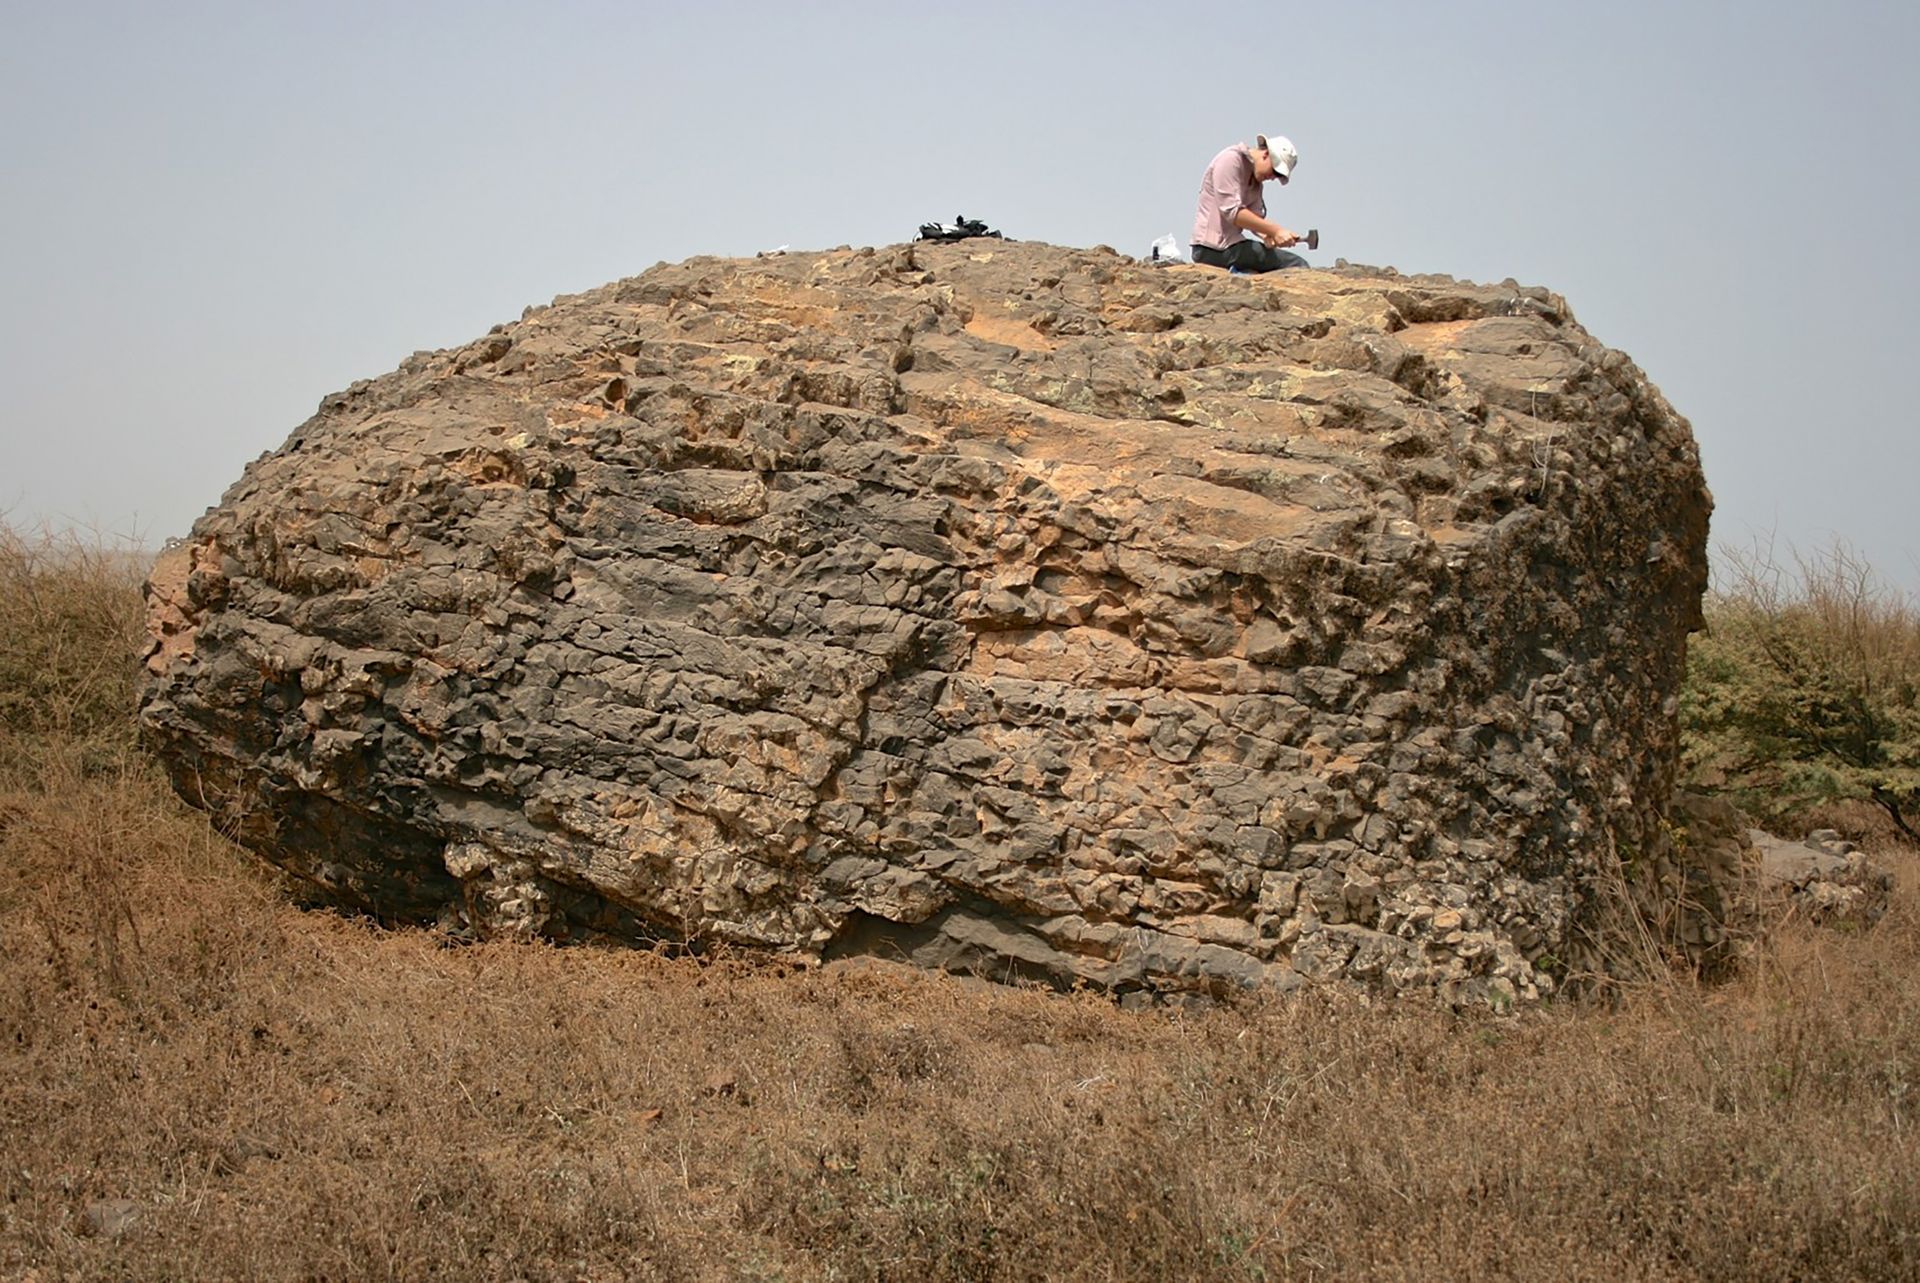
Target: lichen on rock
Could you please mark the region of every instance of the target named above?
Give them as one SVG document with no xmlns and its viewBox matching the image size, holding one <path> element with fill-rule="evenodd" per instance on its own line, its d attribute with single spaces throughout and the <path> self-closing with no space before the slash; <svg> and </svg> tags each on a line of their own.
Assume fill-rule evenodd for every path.
<svg viewBox="0 0 1920 1283">
<path fill-rule="evenodd" d="M 967 243 L 674 264 L 574 297 L 331 397 L 278 451 L 260 459 L 154 571 L 142 725 L 182 794 L 252 849 L 340 898 L 401 919 L 456 918 L 483 932 L 741 944 L 808 958 L 864 953 L 1119 990 L 1196 991 L 1324 978 L 1503 1004 L 1550 990 L 1624 849 L 1658 842 L 1676 760 L 1673 705 L 1704 582 L 1708 500 L 1690 430 L 1629 359 L 1585 334 L 1557 295 L 1352 267 L 1250 278 L 1037 244 Z"/>
</svg>

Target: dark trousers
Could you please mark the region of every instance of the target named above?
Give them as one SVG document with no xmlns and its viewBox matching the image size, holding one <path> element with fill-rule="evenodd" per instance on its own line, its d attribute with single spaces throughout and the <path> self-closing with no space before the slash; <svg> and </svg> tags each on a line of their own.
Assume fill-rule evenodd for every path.
<svg viewBox="0 0 1920 1283">
<path fill-rule="evenodd" d="M 1224 250 L 1196 244 L 1190 246 L 1193 260 L 1198 263 L 1249 273 L 1263 273 L 1287 268 L 1309 266 L 1303 258 L 1286 250 L 1269 247 L 1258 241 L 1243 239 Z"/>
</svg>

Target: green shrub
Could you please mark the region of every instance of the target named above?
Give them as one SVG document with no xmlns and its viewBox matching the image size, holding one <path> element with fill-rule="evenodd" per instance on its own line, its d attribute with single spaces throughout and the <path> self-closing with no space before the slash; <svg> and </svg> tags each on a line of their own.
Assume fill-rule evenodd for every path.
<svg viewBox="0 0 1920 1283">
<path fill-rule="evenodd" d="M 1865 798 L 1883 807 L 1903 834 L 1917 841 L 1910 819 L 1920 807 L 1920 613 L 1909 598 L 1886 587 L 1863 560 L 1844 546 L 1837 546 L 1787 572 L 1762 556 L 1739 557 L 1705 603 L 1707 629 L 1693 638 L 1680 711 L 1687 765 L 1695 785 L 1732 791 L 1751 812 L 1777 818 L 1816 803 Z"/>
</svg>

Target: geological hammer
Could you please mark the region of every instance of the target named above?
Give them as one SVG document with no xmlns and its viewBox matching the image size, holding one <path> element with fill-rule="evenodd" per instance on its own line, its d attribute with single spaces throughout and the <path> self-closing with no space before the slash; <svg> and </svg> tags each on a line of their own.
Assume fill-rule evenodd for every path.
<svg viewBox="0 0 1920 1283">
<path fill-rule="evenodd" d="M 1296 243 L 1303 244 L 1310 250 L 1318 250 L 1318 230 L 1315 228 L 1310 230 Z"/>
</svg>

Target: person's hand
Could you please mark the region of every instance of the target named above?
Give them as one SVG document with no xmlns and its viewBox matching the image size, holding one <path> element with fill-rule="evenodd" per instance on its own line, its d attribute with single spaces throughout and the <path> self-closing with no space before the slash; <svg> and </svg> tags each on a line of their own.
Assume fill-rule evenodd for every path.
<svg viewBox="0 0 1920 1283">
<path fill-rule="evenodd" d="M 1263 244 L 1270 248 L 1277 248 L 1281 243 L 1280 239 L 1274 233 L 1262 232 L 1260 238 Z"/>
<path fill-rule="evenodd" d="M 1272 246 L 1284 248 L 1293 246 L 1299 242 L 1301 238 L 1296 234 L 1284 228 L 1279 228 L 1276 236 L 1269 238 L 1267 243 Z"/>
</svg>

